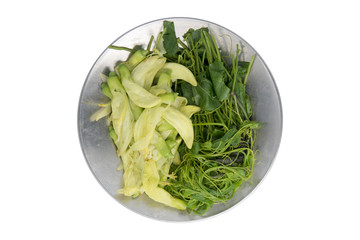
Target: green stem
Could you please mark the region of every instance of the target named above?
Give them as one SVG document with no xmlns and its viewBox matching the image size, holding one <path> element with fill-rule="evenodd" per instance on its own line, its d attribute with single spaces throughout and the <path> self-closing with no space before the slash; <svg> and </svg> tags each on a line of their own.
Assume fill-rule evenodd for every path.
<svg viewBox="0 0 360 240">
<path fill-rule="evenodd" d="M 193 126 L 206 126 L 210 125 L 215 126 L 221 126 L 225 127 L 227 126 L 221 123 L 193 123 Z"/>
<path fill-rule="evenodd" d="M 223 119 L 221 115 L 218 111 L 217 109 L 216 112 L 216 113 L 219 118 L 219 119 L 226 130 L 227 132 L 229 129 L 225 124 Z"/>
<path fill-rule="evenodd" d="M 244 85 L 246 85 L 248 78 L 248 77 L 250 73 L 250 71 L 252 67 L 255 57 L 255 55 L 252 56 L 252 57 L 249 65 L 247 71 L 244 81 Z"/>
<path fill-rule="evenodd" d="M 212 35 L 211 34 L 211 38 L 215 48 L 217 55 L 217 60 L 220 61 L 221 61 L 221 57 L 220 53 L 219 48 L 216 41 L 214 36 Z"/>
<path fill-rule="evenodd" d="M 237 107 L 235 107 L 237 114 L 240 120 L 240 122 L 244 122 L 243 121 L 241 117 L 240 113 Z M 237 105 L 237 98 L 234 93 L 230 94 L 232 95 L 234 99 L 235 105 Z M 241 104 L 240 107 L 242 107 L 243 112 L 244 110 L 242 106 Z"/>
<path fill-rule="evenodd" d="M 150 51 L 152 43 L 154 39 L 154 36 L 152 35 L 149 42 L 147 46 L 147 51 Z"/>
<path fill-rule="evenodd" d="M 136 50 L 125 47 L 117 46 L 113 45 L 109 45 L 108 48 L 108 49 L 121 50 L 127 51 L 131 53 L 134 53 L 135 51 Z"/>
<path fill-rule="evenodd" d="M 208 42 L 204 32 L 202 32 L 202 37 L 204 46 L 206 50 L 207 59 L 209 64 L 211 64 L 213 61 L 212 51 L 211 50 Z"/>
</svg>

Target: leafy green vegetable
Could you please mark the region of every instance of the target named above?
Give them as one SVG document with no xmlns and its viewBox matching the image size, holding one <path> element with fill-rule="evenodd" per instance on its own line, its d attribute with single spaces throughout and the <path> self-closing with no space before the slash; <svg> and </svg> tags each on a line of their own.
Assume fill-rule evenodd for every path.
<svg viewBox="0 0 360 240">
<path fill-rule="evenodd" d="M 193 97 L 196 105 L 200 106 L 202 110 L 208 111 L 212 111 L 218 108 L 221 104 L 221 102 L 216 98 L 213 85 L 211 81 L 203 77 L 196 88 L 193 88 Z"/>
<path fill-rule="evenodd" d="M 220 138 L 212 142 L 212 148 L 216 149 L 220 149 L 220 151 L 224 149 L 225 145 L 229 140 L 237 131 L 236 127 L 233 127 L 228 131 Z"/>
<path fill-rule="evenodd" d="M 195 30 L 191 28 L 183 35 L 183 38 L 186 40 L 188 40 L 188 46 L 192 49 L 194 49 L 195 45 L 201 40 L 203 31 L 208 33 L 208 28 L 202 27 L 204 28 L 202 28 Z"/>
<path fill-rule="evenodd" d="M 209 65 L 209 71 L 216 95 L 219 101 L 223 101 L 229 97 L 230 93 L 230 89 L 226 86 L 225 81 L 226 74 L 224 64 L 225 63 L 216 61 Z"/>
<path fill-rule="evenodd" d="M 189 104 L 194 104 L 195 102 L 195 100 L 193 96 L 193 88 L 189 83 L 185 82 L 184 82 L 180 84 L 180 89 L 182 93 L 183 97 L 185 97 L 187 100 Z"/>
<path fill-rule="evenodd" d="M 235 84 L 233 82 L 233 81 L 229 84 L 234 85 L 233 94 L 235 100 L 234 101 L 238 104 L 240 111 L 241 109 L 240 114 L 242 117 L 243 118 L 249 119 L 251 117 L 252 113 L 251 105 L 249 99 L 248 95 L 247 95 L 245 87 L 243 83 L 239 81 L 236 81 Z"/>
<path fill-rule="evenodd" d="M 163 45 L 165 49 L 167 54 L 171 57 L 175 56 L 179 49 L 177 42 L 177 36 L 176 38 L 174 23 L 170 21 L 164 21 L 163 24 L 165 31 L 163 35 Z"/>
<path fill-rule="evenodd" d="M 249 97 L 246 91 L 246 83 L 252 63 L 238 61 L 241 50 L 237 47 L 235 56 L 231 56 L 232 62 L 230 66 L 222 57 L 214 36 L 212 36 L 207 28 L 191 29 L 183 35 L 186 44 L 178 40 L 180 47 L 177 61 L 191 70 L 198 82 L 198 86 L 192 86 L 185 82 L 180 83 L 179 93 L 191 104 L 199 106 L 202 110 L 193 115 L 194 137 L 194 142 L 191 150 L 183 144 L 179 146 L 179 153 L 182 159 L 180 165 L 172 165 L 171 171 L 174 171 L 176 178 L 171 180 L 169 185 L 165 186 L 166 190 L 176 197 L 184 200 L 187 204 L 187 209 L 198 214 L 204 214 L 213 204 L 225 202 L 232 198 L 234 192 L 243 182 L 251 177 L 255 160 L 255 130 L 260 126 L 258 122 L 251 121 L 252 111 Z"/>
</svg>

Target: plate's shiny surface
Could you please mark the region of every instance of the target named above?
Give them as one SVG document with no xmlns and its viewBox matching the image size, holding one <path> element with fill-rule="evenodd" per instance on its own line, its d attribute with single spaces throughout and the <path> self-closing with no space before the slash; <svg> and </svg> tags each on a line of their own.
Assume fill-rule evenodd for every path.
<svg viewBox="0 0 360 240">
<path fill-rule="evenodd" d="M 88 75 L 84 84 L 80 98 L 78 110 L 78 129 L 81 146 L 88 165 L 96 178 L 106 191 L 120 203 L 135 212 L 154 219 L 172 221 L 185 221 L 204 218 L 218 214 L 234 206 L 250 194 L 258 185 L 271 167 L 279 147 L 282 131 L 282 113 L 280 97 L 274 80 L 268 68 L 257 52 L 246 42 L 240 37 L 226 28 L 207 21 L 189 18 L 170 18 L 166 19 L 174 22 L 177 36 L 181 37 L 190 28 L 207 27 L 216 37 L 220 47 L 225 52 L 235 52 L 235 44 L 239 43 L 242 47 L 244 60 L 250 61 L 252 55 L 257 55 L 248 79 L 247 89 L 252 102 L 255 120 L 264 123 L 264 127 L 257 134 L 257 144 L 262 156 L 260 161 L 255 167 L 252 179 L 243 183 L 234 196 L 227 204 L 217 204 L 203 216 L 199 216 L 179 211 L 155 202 L 150 199 L 144 194 L 136 199 L 120 196 L 115 192 L 122 186 L 122 172 L 115 171 L 121 161 L 116 155 L 114 147 L 108 135 L 108 129 L 104 119 L 97 122 L 90 122 L 89 117 L 98 108 L 96 104 L 106 100 L 100 89 L 101 80 L 100 73 L 108 73 L 120 61 L 126 60 L 128 52 L 108 49 L 102 53 L 93 66 Z M 162 28 L 163 19 L 159 19 L 134 28 L 117 39 L 113 44 L 119 46 L 125 46 L 131 48 L 138 45 L 146 47 L 152 34 L 156 37 Z"/>
</svg>

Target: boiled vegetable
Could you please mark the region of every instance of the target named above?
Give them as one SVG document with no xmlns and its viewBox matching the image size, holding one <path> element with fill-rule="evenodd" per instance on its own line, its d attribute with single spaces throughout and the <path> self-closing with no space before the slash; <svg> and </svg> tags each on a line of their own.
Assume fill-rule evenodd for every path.
<svg viewBox="0 0 360 240">
<path fill-rule="evenodd" d="M 154 200 L 164 204 L 168 206 L 176 208 L 180 210 L 185 210 L 186 208 L 186 203 L 183 201 L 173 197 L 166 191 L 158 186 L 160 181 L 158 170 L 154 161 L 152 160 L 145 161 L 144 168 L 143 184 L 145 192 L 148 196 Z"/>
<path fill-rule="evenodd" d="M 134 82 L 131 77 L 130 72 L 126 65 L 122 64 L 121 63 L 118 67 L 118 69 L 119 75 L 123 85 L 130 99 L 138 106 L 144 108 L 150 108 L 155 106 L 161 103 L 161 98 L 158 97 L 152 94 L 140 85 Z"/>
<path fill-rule="evenodd" d="M 109 134 L 117 149 L 117 154 L 123 159 L 118 169 L 124 171 L 123 177 L 124 185 L 117 192 L 126 196 L 136 197 L 145 192 L 151 198 L 166 205 L 183 210 L 186 208 L 186 203 L 170 195 L 163 187 L 167 184 L 168 178 L 174 176 L 169 173 L 170 167 L 175 160 L 178 165 L 180 161 L 178 149 L 182 139 L 179 135 L 185 137 L 187 142 L 191 147 L 193 136 L 192 127 L 189 114 L 185 111 L 186 115 L 175 108 L 185 107 L 187 102 L 185 98 L 179 96 L 171 87 L 171 71 L 163 68 L 166 61 L 165 57 L 154 54 L 147 56 L 149 50 L 136 50 L 128 60 L 117 65 L 107 76 L 102 76 L 102 91 L 110 100 L 107 104 L 98 105 L 102 107 L 92 115 L 91 120 L 98 120 L 108 115 L 110 120 Z M 169 125 L 168 121 L 176 126 Z M 187 78 L 192 78 L 188 74 Z M 183 127 L 181 123 L 186 123 Z"/>
<path fill-rule="evenodd" d="M 142 87 L 148 90 L 152 85 L 154 78 L 156 74 L 164 65 L 167 59 L 158 55 L 154 55 L 152 56 L 147 58 L 141 62 L 135 67 L 131 73 L 131 78 L 132 76 L 133 81 Z"/>
<path fill-rule="evenodd" d="M 168 71 L 170 72 L 171 80 L 174 81 L 179 80 L 179 79 L 189 83 L 194 86 L 198 85 L 197 84 L 197 82 L 193 74 L 189 69 L 182 65 L 177 63 L 165 63 L 165 65 L 163 67 L 163 71 Z"/>
<path fill-rule="evenodd" d="M 194 134 L 193 133 L 193 128 L 191 120 L 178 110 L 172 107 L 168 107 L 170 108 L 167 108 L 163 115 L 163 118 L 171 125 L 177 130 L 184 141 L 187 147 L 191 149 L 193 141 Z"/>
</svg>

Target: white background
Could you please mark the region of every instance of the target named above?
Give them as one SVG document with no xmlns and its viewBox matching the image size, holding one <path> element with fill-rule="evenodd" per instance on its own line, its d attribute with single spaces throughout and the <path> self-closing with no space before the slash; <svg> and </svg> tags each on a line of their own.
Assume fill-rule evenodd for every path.
<svg viewBox="0 0 360 240">
<path fill-rule="evenodd" d="M 359 175 L 360 169 L 359 142 L 359 94 L 360 43 L 359 30 L 360 16 L 356 1 L 186 1 L 42 1 L 1 1 L 0 6 L 1 113 L 0 124 L 1 149 L 0 184 L 0 239 L 141 239 L 360 239 Z M 112 199 L 97 182 L 90 171 L 82 154 L 77 133 L 77 105 L 83 83 L 92 65 L 105 48 L 118 37 L 135 26 L 154 19 L 176 16 L 194 17 L 215 22 L 239 34 L 259 52 L 273 73 L 282 98 L 284 121 L 282 142 L 274 165 L 262 184 L 244 201 L 230 211 L 209 219 L 187 223 L 174 223 L 155 221 L 133 213 Z"/>
</svg>

